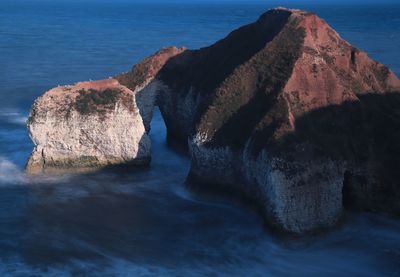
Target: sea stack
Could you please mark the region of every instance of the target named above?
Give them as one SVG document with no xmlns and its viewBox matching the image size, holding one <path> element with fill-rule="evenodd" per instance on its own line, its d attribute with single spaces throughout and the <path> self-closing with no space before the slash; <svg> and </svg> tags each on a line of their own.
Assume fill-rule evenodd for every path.
<svg viewBox="0 0 400 277">
<path fill-rule="evenodd" d="M 152 56 L 135 65 L 131 71 L 106 80 L 83 82 L 74 85 L 58 87 L 50 90 L 36 100 L 32 107 L 28 122 L 29 133 L 35 145 L 35 148 L 27 164 L 27 171 L 31 173 L 74 171 L 85 171 L 110 165 L 129 163 L 139 165 L 149 164 L 150 158 L 150 149 L 151 143 L 148 135 L 152 113 L 158 89 L 156 81 L 152 82 L 158 72 L 169 58 L 184 50 L 172 47 L 163 49 Z"/>
<path fill-rule="evenodd" d="M 185 143 L 189 139 L 189 148 L 192 162 L 189 179 L 192 185 L 218 191 L 228 195 L 233 194 L 250 201 L 258 206 L 267 222 L 285 231 L 296 233 L 309 232 L 334 225 L 340 218 L 343 210 L 343 195 L 347 202 L 365 210 L 385 211 L 400 213 L 400 192 L 399 179 L 395 178 L 400 165 L 398 156 L 390 149 L 399 151 L 399 134 L 388 130 L 400 127 L 398 114 L 400 81 L 387 67 L 372 60 L 367 55 L 344 40 L 323 20 L 314 14 L 298 10 L 279 8 L 266 12 L 255 22 L 235 30 L 225 38 L 211 46 L 197 50 L 189 50 L 169 60 L 159 74 L 158 78 L 163 84 L 158 103 L 166 124 L 169 136 Z M 385 141 L 379 138 L 380 127 L 388 140 L 395 144 L 388 148 Z M 390 167 L 383 166 L 388 161 L 392 162 Z"/>
<path fill-rule="evenodd" d="M 144 125 L 134 98 L 134 93 L 114 79 L 78 83 L 72 86 L 65 86 L 52 89 L 36 100 L 32 108 L 28 123 L 30 135 L 35 144 L 35 148 L 28 162 L 27 169 L 30 173 L 62 171 L 69 168 L 73 168 L 81 170 L 121 163 L 132 162 L 139 164 L 148 163 L 150 159 L 150 140 L 146 133 Z"/>
</svg>

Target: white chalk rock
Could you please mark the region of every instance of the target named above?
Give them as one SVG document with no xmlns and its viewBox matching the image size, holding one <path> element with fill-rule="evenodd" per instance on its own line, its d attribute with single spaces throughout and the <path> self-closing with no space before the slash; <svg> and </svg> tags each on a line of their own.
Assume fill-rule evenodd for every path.
<svg viewBox="0 0 400 277">
<path fill-rule="evenodd" d="M 36 100 L 32 107 L 28 122 L 28 129 L 35 146 L 27 165 L 27 171 L 33 173 L 55 171 L 73 168 L 82 170 L 116 164 L 124 163 L 147 164 L 150 159 L 150 140 L 147 134 L 138 108 L 135 99 L 135 92 L 120 84 L 116 79 L 108 79 L 99 81 L 78 83 L 72 86 L 58 87 L 50 90 Z"/>
</svg>

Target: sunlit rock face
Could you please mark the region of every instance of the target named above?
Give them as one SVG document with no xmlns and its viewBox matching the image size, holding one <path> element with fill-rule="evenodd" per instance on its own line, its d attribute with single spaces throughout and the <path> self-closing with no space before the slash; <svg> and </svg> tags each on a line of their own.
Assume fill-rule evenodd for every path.
<svg viewBox="0 0 400 277">
<path fill-rule="evenodd" d="M 152 114 L 159 91 L 163 90 L 164 86 L 162 82 L 156 78 L 157 75 L 169 59 L 185 51 L 185 48 L 169 47 L 160 50 L 153 55 L 143 60 L 139 63 L 133 66 L 131 71 L 121 74 L 115 77 L 122 84 L 134 91 L 136 101 L 145 126 L 148 132 L 150 129 L 150 123 L 152 118 Z"/>
<path fill-rule="evenodd" d="M 115 164 L 131 162 L 139 164 L 149 163 L 150 157 L 150 141 L 148 137 L 134 97 L 134 93 L 114 79 L 78 83 L 72 86 L 58 87 L 47 92 L 34 102 L 28 122 L 28 126 L 31 138 L 35 144 L 35 148 L 28 162 L 27 168 L 28 172 L 46 172 L 74 168 L 82 170 Z"/>
<path fill-rule="evenodd" d="M 36 100 L 32 108 L 28 123 L 30 135 L 35 145 L 35 148 L 27 164 L 27 171 L 33 173 L 43 172 L 74 171 L 84 171 L 115 164 L 130 163 L 140 165 L 148 164 L 150 160 L 150 140 L 148 136 L 152 114 L 160 84 L 155 78 L 158 72 L 169 58 L 185 50 L 173 47 L 163 49 L 134 66 L 131 71 L 106 80 L 83 82 L 70 86 L 59 87 L 52 89 Z"/>
<path fill-rule="evenodd" d="M 388 119 L 399 115 L 395 108 L 398 101 L 400 82 L 388 68 L 372 60 L 363 52 L 347 43 L 324 21 L 317 16 L 303 11 L 278 8 L 265 13 L 255 22 L 235 30 L 225 38 L 211 46 L 197 50 L 188 50 L 170 59 L 159 73 L 157 79 L 163 84 L 158 103 L 166 123 L 169 136 L 188 144 L 192 160 L 190 180 L 199 187 L 207 187 L 226 194 L 235 194 L 259 206 L 266 220 L 277 228 L 296 233 L 309 232 L 334 225 L 340 218 L 343 208 L 343 183 L 347 203 L 357 203 L 358 208 L 399 213 L 400 190 L 396 178 L 383 177 L 393 175 L 396 170 L 385 168 L 380 163 L 389 159 L 394 164 L 397 160 L 379 138 L 378 128 L 388 127 L 383 130 L 394 144 L 396 133 L 385 132 L 392 127 L 400 126 L 398 120 Z M 386 120 L 383 112 L 389 113 Z M 361 169 L 368 165 L 368 170 Z"/>
</svg>

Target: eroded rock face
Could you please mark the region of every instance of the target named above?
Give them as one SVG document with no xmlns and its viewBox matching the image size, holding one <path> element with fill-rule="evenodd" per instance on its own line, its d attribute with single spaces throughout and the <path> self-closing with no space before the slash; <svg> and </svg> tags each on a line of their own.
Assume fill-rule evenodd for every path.
<svg viewBox="0 0 400 277">
<path fill-rule="evenodd" d="M 168 60 L 173 57 L 184 52 L 187 48 L 168 47 L 170 48 L 164 48 L 134 66 L 131 71 L 118 75 L 115 78 L 121 83 L 133 91 L 135 95 L 136 101 L 146 129 L 149 133 L 151 119 L 157 96 L 159 91 L 163 89 L 163 83 L 156 78 L 155 78 L 159 72 Z"/>
<path fill-rule="evenodd" d="M 134 66 L 131 71 L 107 80 L 83 82 L 70 86 L 59 87 L 52 89 L 36 100 L 32 108 L 28 124 L 30 135 L 35 144 L 35 148 L 27 164 L 27 171 L 32 173 L 77 170 L 82 171 L 114 164 L 129 163 L 144 165 L 150 162 L 150 141 L 148 134 L 157 93 L 161 83 L 154 78 L 168 59 L 184 51 L 175 47 L 163 49 Z"/>
<path fill-rule="evenodd" d="M 346 183 L 346 198 L 352 198 L 362 210 L 372 206 L 374 210 L 400 213 L 399 203 L 400 195 L 399 179 L 382 177 L 394 174 L 399 164 L 386 168 L 376 165 L 386 161 L 397 161 L 379 137 L 378 126 L 387 125 L 399 130 L 399 114 L 393 106 L 388 109 L 386 101 L 391 102 L 400 95 L 400 81 L 387 67 L 372 60 L 363 52 L 347 43 L 324 21 L 315 15 L 298 10 L 276 9 L 263 14 L 256 22 L 240 28 L 210 47 L 187 51 L 170 59 L 158 75 L 158 79 L 164 86 L 158 102 L 170 136 L 184 142 L 189 138 L 189 148 L 192 158 L 190 179 L 198 185 L 237 194 L 258 204 L 268 222 L 290 232 L 301 233 L 331 226 L 338 221 L 343 209 L 343 184 Z M 377 106 L 367 98 L 379 97 Z M 398 135 L 394 132 L 389 134 L 391 142 Z M 368 165 L 369 170 L 360 170 Z M 375 199 L 386 199 L 385 203 Z"/>
<path fill-rule="evenodd" d="M 74 85 L 55 88 L 47 92 L 34 102 L 28 122 L 28 126 L 31 138 L 35 144 L 35 148 L 28 162 L 27 169 L 30 173 L 56 171 L 69 168 L 75 168 L 84 169 L 122 163 L 133 162 L 139 164 L 149 163 L 150 157 L 150 141 L 148 137 L 134 97 L 134 93 L 114 79 L 78 83 Z"/>
</svg>

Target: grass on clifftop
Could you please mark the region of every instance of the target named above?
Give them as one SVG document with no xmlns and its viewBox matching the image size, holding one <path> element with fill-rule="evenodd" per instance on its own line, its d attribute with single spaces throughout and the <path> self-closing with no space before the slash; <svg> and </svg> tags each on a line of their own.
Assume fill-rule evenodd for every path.
<svg viewBox="0 0 400 277">
<path fill-rule="evenodd" d="M 261 51 L 254 56 L 252 60 L 239 70 L 234 77 L 242 86 L 228 88 L 215 99 L 210 109 L 205 113 L 199 126 L 199 131 L 214 135 L 210 146 L 229 146 L 238 149 L 242 148 L 248 139 L 252 136 L 253 140 L 253 147 L 255 156 L 269 140 L 280 123 L 280 119 L 286 117 L 281 112 L 286 110 L 276 99 L 278 95 L 291 75 L 295 63 L 300 55 L 305 34 L 303 29 L 287 26 L 278 36 Z M 246 82 L 250 77 L 255 78 L 254 82 Z M 246 80 L 242 79 L 247 75 L 249 75 Z M 251 72 L 250 76 L 247 72 Z"/>
<path fill-rule="evenodd" d="M 107 89 L 103 91 L 98 91 L 93 89 L 85 90 L 83 89 L 78 92 L 79 94 L 77 98 L 76 97 L 75 107 L 78 112 L 85 115 L 96 113 L 100 113 L 102 114 L 109 110 L 114 108 L 116 103 L 118 99 L 118 95 L 121 91 L 114 89 Z"/>
</svg>

